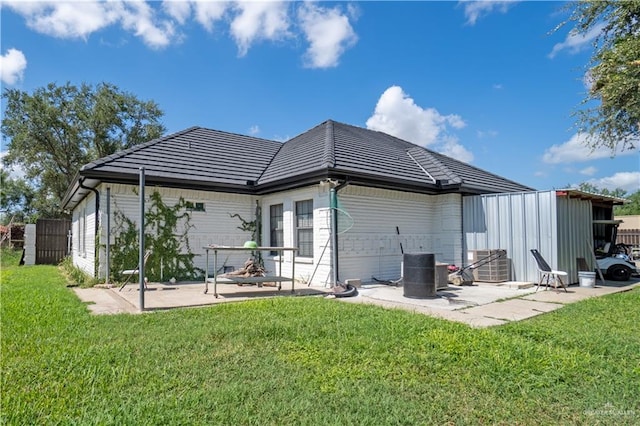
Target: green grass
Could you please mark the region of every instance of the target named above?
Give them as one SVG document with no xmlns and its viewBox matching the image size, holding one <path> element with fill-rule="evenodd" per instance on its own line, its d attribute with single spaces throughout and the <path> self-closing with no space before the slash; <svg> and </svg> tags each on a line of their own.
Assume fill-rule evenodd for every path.
<svg viewBox="0 0 640 426">
<path fill-rule="evenodd" d="M 76 297 L 55 266 L 3 267 L 0 287 L 2 394 L 2 424 L 214 424 L 273 425 L 495 424 L 639 424 L 640 416 L 640 290 L 580 302 L 524 322 L 480 330 L 416 314 L 319 298 L 282 298 L 136 315 L 94 316 Z"/>
</svg>

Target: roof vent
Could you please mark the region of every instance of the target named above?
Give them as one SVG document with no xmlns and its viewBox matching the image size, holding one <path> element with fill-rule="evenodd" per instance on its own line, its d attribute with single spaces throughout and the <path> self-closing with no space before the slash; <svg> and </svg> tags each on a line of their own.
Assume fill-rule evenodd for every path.
<svg viewBox="0 0 640 426">
<path fill-rule="evenodd" d="M 253 180 L 247 180 L 246 183 L 247 186 L 255 186 L 256 182 Z"/>
</svg>

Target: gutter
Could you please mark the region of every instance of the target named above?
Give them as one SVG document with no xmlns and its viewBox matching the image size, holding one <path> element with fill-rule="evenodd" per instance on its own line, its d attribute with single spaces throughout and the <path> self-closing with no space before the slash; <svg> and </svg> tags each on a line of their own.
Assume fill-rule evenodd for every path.
<svg viewBox="0 0 640 426">
<path fill-rule="evenodd" d="M 331 231 L 332 259 L 333 268 L 332 269 L 332 277 L 333 285 L 336 286 L 339 282 L 339 267 L 338 244 L 338 236 L 337 205 L 337 195 L 338 191 L 348 185 L 349 183 L 348 179 L 331 188 L 330 193 L 331 221 Z"/>
</svg>

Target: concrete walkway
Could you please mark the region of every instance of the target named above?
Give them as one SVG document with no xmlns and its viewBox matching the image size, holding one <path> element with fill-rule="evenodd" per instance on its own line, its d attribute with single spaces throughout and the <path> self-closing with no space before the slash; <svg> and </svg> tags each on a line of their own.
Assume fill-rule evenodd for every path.
<svg viewBox="0 0 640 426">
<path fill-rule="evenodd" d="M 355 297 L 335 299 L 349 303 L 366 303 L 391 308 L 401 309 L 467 324 L 473 327 L 487 327 L 525 319 L 561 308 L 565 305 L 589 298 L 630 290 L 640 285 L 640 278 L 635 278 L 627 282 L 596 281 L 596 287 L 569 286 L 568 291 L 541 288 L 536 291 L 536 286 L 531 283 L 476 283 L 470 286 L 451 286 L 437 292 L 437 298 L 417 299 L 404 297 L 403 288 L 381 284 L 363 285 Z M 311 296 L 332 297 L 333 293 L 330 289 L 297 285 L 293 292 L 289 284 L 283 284 L 282 290 L 272 287 L 225 285 L 218 287 L 219 297 L 215 297 L 210 285 L 209 292 L 204 294 L 204 283 L 181 283 L 175 284 L 151 283 L 148 290 L 144 292 L 144 312 L 184 307 L 192 307 L 271 297 Z M 121 291 L 117 288 L 74 288 L 75 292 L 94 314 L 140 313 L 140 296 L 137 285 L 129 285 Z"/>
<path fill-rule="evenodd" d="M 640 279 L 635 278 L 627 282 L 597 281 L 595 287 L 568 286 L 567 292 L 562 290 L 539 288 L 530 283 L 517 283 L 509 282 L 500 284 L 484 283 L 475 283 L 471 286 L 450 286 L 445 290 L 437 291 L 437 298 L 423 299 L 411 299 L 403 296 L 403 288 L 375 285 L 361 288 L 357 297 L 346 299 L 339 299 L 355 303 L 368 303 L 386 307 L 403 309 L 436 317 L 467 324 L 478 328 L 504 324 L 513 321 L 518 321 L 558 309 L 567 304 L 594 297 L 630 290 L 640 285 Z"/>
<path fill-rule="evenodd" d="M 273 286 L 241 286 L 234 284 L 218 285 L 218 297 L 214 296 L 213 286 L 209 285 L 208 292 L 205 294 L 205 285 L 201 282 L 185 282 L 176 284 L 162 283 L 149 283 L 147 288 L 144 292 L 144 312 L 177 308 L 205 306 L 225 303 L 272 297 L 327 295 L 333 292 L 329 289 L 309 287 L 299 284 L 292 290 L 290 283 L 283 283 L 281 291 Z M 74 288 L 75 292 L 82 302 L 87 303 L 89 309 L 95 314 L 140 313 L 140 295 L 138 284 L 129 284 L 121 290 L 116 286 L 98 286 L 88 289 Z"/>
</svg>

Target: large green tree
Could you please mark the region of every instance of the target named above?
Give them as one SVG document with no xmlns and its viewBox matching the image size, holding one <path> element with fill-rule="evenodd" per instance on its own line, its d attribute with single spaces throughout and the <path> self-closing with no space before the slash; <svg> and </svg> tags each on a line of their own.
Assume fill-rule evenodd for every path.
<svg viewBox="0 0 640 426">
<path fill-rule="evenodd" d="M 600 188 L 588 182 L 583 182 L 578 185 L 577 189 L 594 194 L 600 194 L 608 196 L 626 199 L 626 203 L 622 205 L 614 206 L 614 215 L 640 215 L 640 189 L 628 196 L 626 191 L 620 188 L 617 188 L 613 190 L 609 190 L 605 188 Z"/>
<path fill-rule="evenodd" d="M 588 65 L 587 77 L 590 82 L 590 88 L 577 114 L 579 130 L 589 134 L 588 142 L 592 148 L 603 146 L 613 150 L 632 150 L 637 146 L 640 134 L 640 0 L 577 0 L 568 4 L 572 11 L 569 21 L 574 23 L 573 32 L 584 35 L 591 31 L 601 29 L 594 43 L 594 52 Z"/>
<path fill-rule="evenodd" d="M 31 94 L 15 89 L 4 89 L 2 96 L 6 106 L 5 115 L 2 121 L 2 132 L 8 149 L 3 161 L 6 166 L 19 166 L 24 172 L 24 181 L 36 194 L 27 207 L 36 209 L 39 216 L 54 217 L 64 214 L 59 209 L 60 203 L 69 185 L 81 166 L 94 160 L 160 136 L 165 130 L 160 121 L 163 113 L 155 102 L 140 100 L 132 94 L 122 91 L 112 84 L 102 83 L 95 86 L 82 83 L 79 87 L 68 83 L 62 86 L 51 83 L 45 87 L 37 89 Z M 8 206 L 3 205 L 3 210 L 9 210 Z"/>
<path fill-rule="evenodd" d="M 614 209 L 614 213 L 619 216 L 624 215 L 640 215 L 640 190 L 639 190 L 625 197 L 628 202 L 621 206 L 616 206 Z"/>
<path fill-rule="evenodd" d="M 0 170 L 0 204 L 2 207 L 0 222 L 5 225 L 12 220 L 19 223 L 30 222 L 35 212 L 35 207 L 33 202 L 35 194 L 32 188 L 22 179 L 18 179 L 12 178 L 7 170 Z"/>
</svg>

